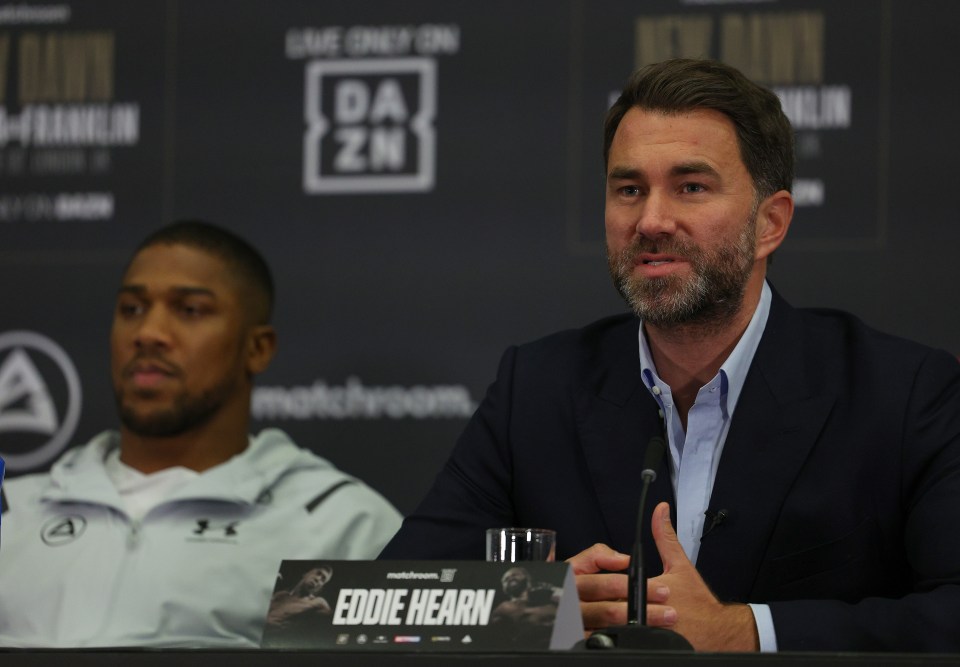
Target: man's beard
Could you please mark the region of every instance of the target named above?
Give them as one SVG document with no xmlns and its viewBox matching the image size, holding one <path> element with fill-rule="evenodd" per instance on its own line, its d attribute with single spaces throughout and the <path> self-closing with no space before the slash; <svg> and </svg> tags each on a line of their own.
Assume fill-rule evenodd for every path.
<svg viewBox="0 0 960 667">
<path fill-rule="evenodd" d="M 667 328 L 680 325 L 691 325 L 710 328 L 723 326 L 731 320 L 741 307 L 747 283 L 752 272 L 756 247 L 756 209 L 742 227 L 737 238 L 710 251 L 705 251 L 694 244 L 674 237 L 666 239 L 654 240 L 640 236 L 615 256 L 608 251 L 608 266 L 616 288 L 638 316 L 651 325 Z M 639 253 L 666 254 L 681 257 L 688 261 L 693 276 L 672 275 L 656 278 L 647 278 L 631 275 L 635 266 L 634 259 Z"/>
<path fill-rule="evenodd" d="M 222 407 L 226 401 L 226 397 L 233 391 L 233 382 L 228 380 L 212 389 L 193 396 L 183 392 L 175 398 L 172 406 L 145 414 L 141 414 L 137 411 L 125 405 L 123 388 L 117 388 L 115 392 L 117 406 L 121 422 L 126 429 L 140 437 L 174 437 L 189 431 L 209 421 Z"/>
</svg>

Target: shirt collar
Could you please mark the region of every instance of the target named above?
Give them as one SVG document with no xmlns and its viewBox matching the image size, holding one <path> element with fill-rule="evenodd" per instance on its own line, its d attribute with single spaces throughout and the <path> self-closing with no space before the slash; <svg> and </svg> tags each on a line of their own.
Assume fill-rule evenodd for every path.
<svg viewBox="0 0 960 667">
<path fill-rule="evenodd" d="M 746 329 L 734 349 L 721 366 L 720 370 L 721 382 L 725 386 L 724 397 L 721 404 L 727 417 L 733 413 L 755 353 L 763 333 L 769 314 L 772 298 L 772 293 L 768 283 L 764 280 L 758 304 Z M 646 381 L 648 389 L 652 389 L 654 378 L 660 382 L 642 325 L 639 329 L 639 354 L 642 374 Z"/>
</svg>

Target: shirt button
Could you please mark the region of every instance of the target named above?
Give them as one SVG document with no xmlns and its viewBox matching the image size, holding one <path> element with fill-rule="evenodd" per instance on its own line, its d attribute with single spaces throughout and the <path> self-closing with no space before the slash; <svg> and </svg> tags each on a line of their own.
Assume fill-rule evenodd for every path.
<svg viewBox="0 0 960 667">
<path fill-rule="evenodd" d="M 659 387 L 655 386 L 652 389 L 652 393 L 655 395 L 659 396 L 661 393 L 661 391 Z"/>
</svg>

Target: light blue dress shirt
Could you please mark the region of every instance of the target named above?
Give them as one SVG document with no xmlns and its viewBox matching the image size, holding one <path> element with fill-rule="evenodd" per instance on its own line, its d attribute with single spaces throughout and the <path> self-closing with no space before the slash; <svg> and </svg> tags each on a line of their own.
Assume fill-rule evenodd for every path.
<svg viewBox="0 0 960 667">
<path fill-rule="evenodd" d="M 768 284 L 764 281 L 758 305 L 749 324 L 734 349 L 713 378 L 700 389 L 687 417 L 687 428 L 685 432 L 674 403 L 671 388 L 658 376 L 642 326 L 639 335 L 639 354 L 644 382 L 660 406 L 668 441 L 670 473 L 676 500 L 677 534 L 687 556 L 696 564 L 713 487 L 723 448 L 740 393 L 767 321 L 772 296 Z M 761 651 L 777 651 L 776 637 L 768 605 L 751 604 L 759 634 Z"/>
</svg>

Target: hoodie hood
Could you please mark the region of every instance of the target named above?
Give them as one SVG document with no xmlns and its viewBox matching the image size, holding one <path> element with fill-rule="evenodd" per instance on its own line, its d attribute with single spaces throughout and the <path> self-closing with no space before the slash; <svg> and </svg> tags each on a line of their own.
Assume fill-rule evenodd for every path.
<svg viewBox="0 0 960 667">
<path fill-rule="evenodd" d="M 192 500 L 217 500 L 246 505 L 252 505 L 286 476 L 302 470 L 312 470 L 315 480 L 319 480 L 318 491 L 322 491 L 324 482 L 331 485 L 343 481 L 346 477 L 328 461 L 294 444 L 286 433 L 278 429 L 265 429 L 255 436 L 250 437 L 249 446 L 242 452 L 222 463 L 207 470 L 175 492 L 167 501 Z M 42 496 L 48 500 L 87 502 L 122 508 L 123 504 L 104 468 L 106 457 L 120 445 L 119 432 L 107 431 L 98 435 L 85 446 L 70 449 L 55 463 L 50 472 L 50 486 Z"/>
</svg>

